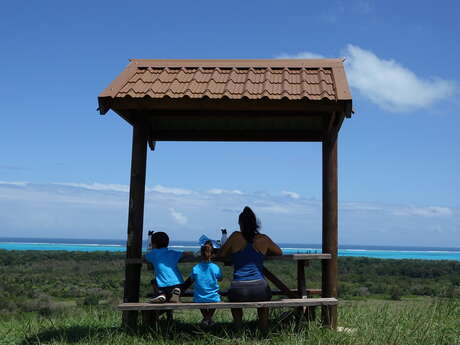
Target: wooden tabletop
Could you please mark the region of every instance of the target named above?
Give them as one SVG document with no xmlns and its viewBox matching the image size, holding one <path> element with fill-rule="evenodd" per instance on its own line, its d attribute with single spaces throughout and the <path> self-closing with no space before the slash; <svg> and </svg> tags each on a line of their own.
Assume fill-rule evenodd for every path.
<svg viewBox="0 0 460 345">
<path fill-rule="evenodd" d="M 320 253 L 316 254 L 289 254 L 278 256 L 266 256 L 264 260 L 289 260 L 293 261 L 306 260 L 327 260 L 331 259 L 331 254 L 325 253 Z M 198 262 L 202 259 L 198 256 L 188 256 L 181 259 L 180 262 Z M 131 259 L 125 259 L 126 264 L 140 264 L 145 263 L 142 258 L 133 258 Z M 221 262 L 225 261 L 221 258 L 215 258 L 214 261 Z"/>
</svg>

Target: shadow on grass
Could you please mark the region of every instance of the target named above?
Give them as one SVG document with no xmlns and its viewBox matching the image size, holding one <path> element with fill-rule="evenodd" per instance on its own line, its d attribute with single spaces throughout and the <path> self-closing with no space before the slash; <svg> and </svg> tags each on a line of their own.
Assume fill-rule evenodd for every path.
<svg viewBox="0 0 460 345">
<path fill-rule="evenodd" d="M 38 345 L 46 343 L 60 342 L 67 344 L 74 344 L 85 340 L 92 344 L 100 343 L 105 344 L 112 342 L 114 338 L 128 339 L 132 337 L 136 337 L 147 340 L 160 339 L 175 341 L 176 344 L 180 339 L 180 344 L 195 343 L 205 337 L 214 337 L 228 339 L 239 337 L 243 337 L 247 339 L 263 339 L 268 335 L 279 330 L 279 325 L 272 324 L 269 332 L 261 332 L 257 326 L 257 322 L 253 321 L 245 322 L 244 326 L 240 330 L 236 330 L 231 322 L 227 322 L 217 323 L 213 326 L 204 328 L 195 323 L 190 323 L 177 320 L 172 322 L 160 321 L 155 327 L 147 328 L 141 328 L 134 334 L 117 327 L 78 326 L 56 327 L 45 329 L 37 333 L 26 336 L 22 341 L 20 345 Z"/>
<path fill-rule="evenodd" d="M 70 344 L 77 343 L 85 339 L 95 339 L 103 341 L 106 338 L 112 337 L 115 333 L 122 333 L 122 329 L 115 327 L 98 327 L 82 326 L 74 325 L 76 326 L 60 327 L 54 327 L 46 329 L 34 334 L 25 337 L 21 343 L 21 345 L 37 345 L 54 341 L 61 341 Z"/>
<path fill-rule="evenodd" d="M 264 336 L 267 332 L 261 332 L 259 329 L 256 321 L 246 321 L 241 329 L 236 329 L 232 322 L 219 322 L 209 327 L 204 327 L 199 324 L 177 320 L 170 323 L 166 322 L 159 322 L 159 324 L 154 327 L 141 329 L 139 334 L 148 334 L 167 339 L 178 339 L 176 338 L 195 340 L 200 339 L 204 336 L 211 336 L 227 338 L 244 335 L 245 337 L 254 338 L 259 338 Z M 271 330 L 275 330 L 274 324 Z"/>
</svg>

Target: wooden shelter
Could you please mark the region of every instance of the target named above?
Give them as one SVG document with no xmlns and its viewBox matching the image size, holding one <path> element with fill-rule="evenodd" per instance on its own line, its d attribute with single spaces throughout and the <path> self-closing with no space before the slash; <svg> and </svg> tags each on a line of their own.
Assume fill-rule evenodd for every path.
<svg viewBox="0 0 460 345">
<path fill-rule="evenodd" d="M 111 109 L 133 126 L 132 154 L 127 247 L 127 260 L 125 273 L 124 302 L 139 302 L 140 266 L 128 259 L 141 259 L 143 223 L 147 144 L 153 151 L 156 141 L 271 141 L 322 142 L 323 195 L 322 252 L 330 254 L 330 260 L 322 260 L 322 298 L 337 297 L 338 200 L 337 169 L 337 138 L 343 120 L 352 115 L 352 99 L 341 59 L 269 59 L 265 60 L 132 60 L 126 68 L 98 97 L 100 114 L 105 114 Z M 327 312 L 323 311 L 323 320 L 328 326 L 336 327 L 337 307 L 332 305 Z M 137 322 L 137 311 L 124 311 L 124 324 L 133 324 Z"/>
</svg>

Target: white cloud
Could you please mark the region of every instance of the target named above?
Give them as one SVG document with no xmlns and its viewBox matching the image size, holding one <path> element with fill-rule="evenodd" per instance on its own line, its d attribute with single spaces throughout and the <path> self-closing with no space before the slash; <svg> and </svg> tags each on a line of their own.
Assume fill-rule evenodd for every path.
<svg viewBox="0 0 460 345">
<path fill-rule="evenodd" d="M 211 194 L 219 195 L 222 194 L 234 194 L 241 195 L 245 194 L 241 191 L 239 190 L 228 190 L 213 188 L 215 189 L 208 190 L 208 193 Z"/>
<path fill-rule="evenodd" d="M 257 206 L 257 210 L 263 213 L 272 214 L 292 214 L 293 209 L 288 205 L 277 204 L 273 203 L 275 204 L 261 205 L 263 206 Z"/>
<path fill-rule="evenodd" d="M 90 190 L 101 191 L 106 191 L 125 192 L 129 192 L 129 186 L 127 185 L 113 184 L 108 184 L 94 183 L 90 184 L 78 183 L 69 182 L 67 183 L 53 183 L 56 185 L 66 186 L 73 187 L 81 188 Z"/>
<path fill-rule="evenodd" d="M 432 107 L 435 103 L 453 96 L 456 91 L 456 84 L 452 81 L 447 80 L 437 77 L 423 78 L 416 75 L 413 71 L 392 59 L 384 59 L 379 57 L 371 51 L 350 44 L 346 46 L 344 53 L 346 57 L 345 66 L 349 83 L 352 88 L 356 90 L 363 96 L 379 106 L 385 110 L 396 112 L 409 112 L 420 109 L 424 109 Z M 323 58 L 324 56 L 310 52 L 301 52 L 297 54 L 281 54 L 276 58 Z"/>
<path fill-rule="evenodd" d="M 20 186 L 24 187 L 27 186 L 29 182 L 21 181 L 14 181 L 10 182 L 6 181 L 0 181 L 0 186 L 1 184 L 6 185 Z"/>
<path fill-rule="evenodd" d="M 434 206 L 426 207 L 418 207 L 412 206 L 410 207 L 404 207 L 393 211 L 393 214 L 397 216 L 410 216 L 433 217 L 445 217 L 453 215 L 453 212 L 451 208 L 445 207 Z"/>
<path fill-rule="evenodd" d="M 281 194 L 290 198 L 295 199 L 299 199 L 300 197 L 301 196 L 297 193 L 288 191 L 282 191 Z"/>
<path fill-rule="evenodd" d="M 146 191 L 152 191 L 160 193 L 172 194 L 177 195 L 188 195 L 192 194 L 192 191 L 185 189 L 178 188 L 172 187 L 167 187 L 159 185 L 157 185 L 152 188 L 146 188 Z"/>
<path fill-rule="evenodd" d="M 104 191 L 125 192 L 125 193 L 129 192 L 129 185 L 113 184 L 107 184 L 95 183 L 89 184 L 69 182 L 63 183 L 53 183 L 56 185 L 74 187 L 97 191 Z M 153 187 L 146 187 L 146 192 L 153 192 L 170 194 L 179 195 L 187 195 L 192 194 L 192 191 L 184 189 L 172 187 L 166 187 L 161 185 L 157 185 Z"/>
<path fill-rule="evenodd" d="M 382 206 L 374 205 L 376 204 L 366 203 L 349 202 L 345 202 L 339 205 L 341 210 L 352 211 L 378 211 L 382 210 Z"/>
<path fill-rule="evenodd" d="M 195 240 L 203 233 L 218 237 L 220 228 L 236 229 L 239 212 L 247 205 L 251 207 L 262 222 L 263 232 L 268 234 L 276 241 L 287 243 L 319 243 L 321 239 L 321 201 L 292 197 L 285 193 L 295 193 L 284 191 L 275 194 L 245 191 L 240 194 L 191 190 L 180 188 L 172 188 L 172 194 L 167 187 L 168 193 L 152 191 L 146 193 L 144 220 L 144 229 L 162 229 L 171 234 L 171 238 L 178 240 Z M 127 221 L 129 197 L 123 185 L 71 183 L 71 185 L 22 183 L 18 186 L 10 183 L 0 183 L 0 236 L 10 236 L 13 232 L 15 236 L 40 237 L 121 238 L 125 237 Z M 339 205 L 339 218 L 341 243 L 362 244 L 439 245 L 450 246 L 459 235 L 460 209 L 446 206 L 390 205 L 380 203 L 346 202 Z M 227 191 L 220 187 L 218 191 Z"/>
<path fill-rule="evenodd" d="M 188 220 L 186 216 L 183 214 L 177 211 L 173 208 L 170 208 L 169 210 L 171 215 L 173 219 L 177 224 L 184 225 L 186 224 Z"/>
<path fill-rule="evenodd" d="M 347 74 L 351 86 L 359 91 L 366 97 L 386 110 L 401 112 L 431 107 L 435 102 L 452 96 L 455 90 L 455 86 L 453 82 L 434 77 L 425 79 L 420 78 L 412 71 L 393 60 L 388 60 L 379 58 L 372 52 L 353 45 L 347 45 L 346 50 L 347 59 L 346 64 Z"/>
<path fill-rule="evenodd" d="M 319 54 L 308 52 L 304 51 L 306 52 L 301 52 L 297 54 L 286 54 L 284 53 L 279 55 L 274 58 L 278 59 L 318 59 L 323 58 L 325 57 Z"/>
</svg>

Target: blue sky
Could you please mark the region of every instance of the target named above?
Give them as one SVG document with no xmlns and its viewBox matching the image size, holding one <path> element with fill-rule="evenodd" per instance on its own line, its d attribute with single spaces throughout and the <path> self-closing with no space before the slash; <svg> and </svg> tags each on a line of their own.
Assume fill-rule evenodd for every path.
<svg viewBox="0 0 460 345">
<path fill-rule="evenodd" d="M 10 2 L 2 6 L 0 29 L 2 80 L 0 87 L 1 117 L 0 154 L 0 236 L 103 238 L 123 238 L 126 231 L 131 135 L 130 126 L 113 113 L 101 117 L 97 112 L 97 96 L 126 65 L 129 58 L 219 58 L 346 57 L 346 67 L 357 113 L 343 124 L 339 145 L 340 242 L 348 244 L 431 245 L 460 247 L 460 188 L 459 89 L 460 73 L 458 36 L 460 29 L 457 18 L 460 6 L 457 2 L 431 2 L 353 1 L 279 2 L 261 1 L 222 3 L 204 1 L 186 2 L 65 2 L 43 1 L 38 3 Z M 145 228 L 162 228 L 178 239 L 195 240 L 203 231 L 212 234 L 221 227 L 235 228 L 238 211 L 248 203 L 260 216 L 265 231 L 278 241 L 311 243 L 321 241 L 321 146 L 313 143 L 175 143 L 159 142 L 156 152 L 149 152 Z"/>
</svg>

